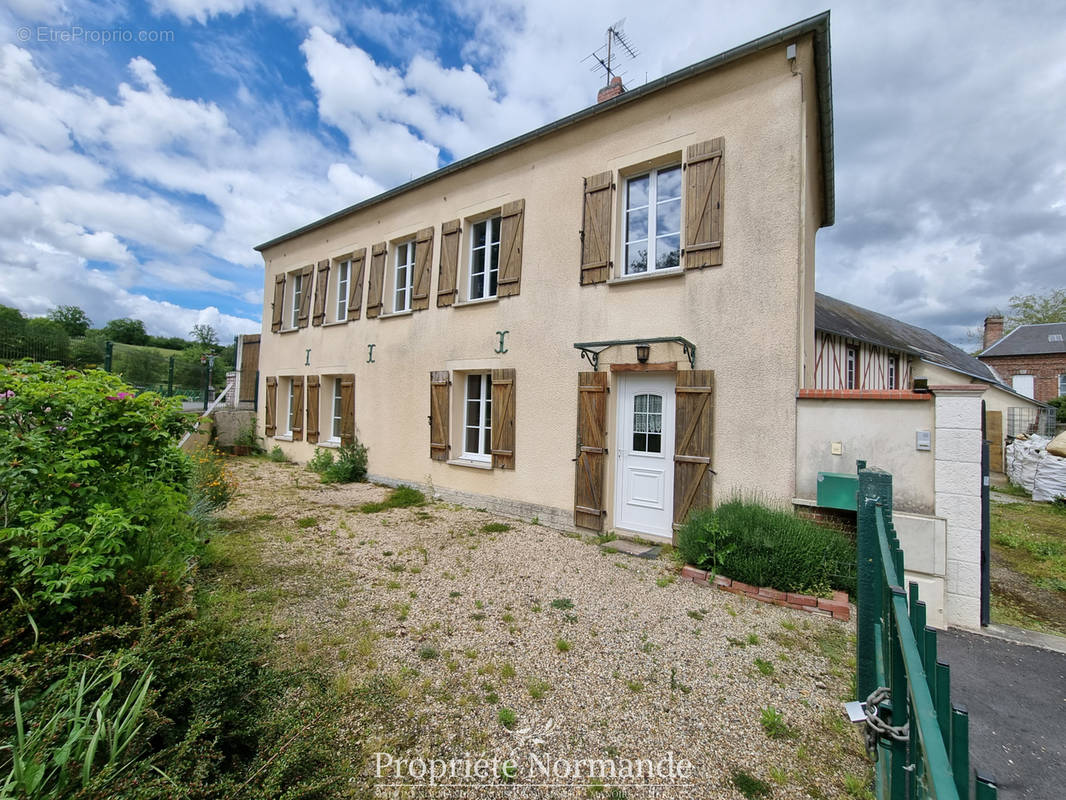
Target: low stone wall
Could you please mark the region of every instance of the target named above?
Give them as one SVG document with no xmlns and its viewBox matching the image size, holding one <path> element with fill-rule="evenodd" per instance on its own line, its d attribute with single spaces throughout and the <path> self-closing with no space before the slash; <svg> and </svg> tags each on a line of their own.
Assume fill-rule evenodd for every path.
<svg viewBox="0 0 1066 800">
<path fill-rule="evenodd" d="M 681 577 L 694 583 L 706 586 L 714 585 L 720 589 L 736 594 L 742 595 L 758 601 L 825 616 L 831 616 L 836 619 L 846 621 L 851 618 L 851 609 L 846 592 L 836 591 L 832 599 L 794 593 L 783 592 L 769 587 L 758 587 L 732 580 L 722 575 L 716 575 L 711 579 L 710 574 L 691 565 L 685 565 L 682 570 Z"/>
</svg>

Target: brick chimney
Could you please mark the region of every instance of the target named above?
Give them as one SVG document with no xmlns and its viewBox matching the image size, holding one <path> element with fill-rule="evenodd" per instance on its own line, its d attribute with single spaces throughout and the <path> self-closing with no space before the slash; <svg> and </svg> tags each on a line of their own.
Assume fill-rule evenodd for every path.
<svg viewBox="0 0 1066 800">
<path fill-rule="evenodd" d="M 990 315 L 984 319 L 984 332 L 983 349 L 987 349 L 1003 337 L 1004 319 L 1001 315 Z"/>
<path fill-rule="evenodd" d="M 597 103 L 602 103 L 618 96 L 624 92 L 625 88 L 622 83 L 621 77 L 616 76 L 611 79 L 609 84 L 598 91 Z"/>
</svg>

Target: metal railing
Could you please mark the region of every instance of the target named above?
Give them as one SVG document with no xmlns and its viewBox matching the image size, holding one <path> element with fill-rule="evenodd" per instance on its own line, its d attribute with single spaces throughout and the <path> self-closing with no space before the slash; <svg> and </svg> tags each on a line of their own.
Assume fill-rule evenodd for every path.
<svg viewBox="0 0 1066 800">
<path fill-rule="evenodd" d="M 918 585 L 912 581 L 905 590 L 904 556 L 892 520 L 892 475 L 882 470 L 867 467 L 860 461 L 858 502 L 857 687 L 860 698 L 866 698 L 865 709 L 868 753 L 876 760 L 875 787 L 878 800 L 903 799 L 969 800 L 971 796 L 968 713 L 950 702 L 950 667 L 937 659 L 937 632 L 926 624 L 926 606 L 918 597 Z M 994 781 L 976 774 L 975 800 L 996 800 L 997 790 Z"/>
</svg>

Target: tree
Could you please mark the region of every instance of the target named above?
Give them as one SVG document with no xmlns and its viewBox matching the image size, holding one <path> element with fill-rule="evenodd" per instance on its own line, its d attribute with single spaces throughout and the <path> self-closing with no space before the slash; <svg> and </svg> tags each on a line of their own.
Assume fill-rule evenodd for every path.
<svg viewBox="0 0 1066 800">
<path fill-rule="evenodd" d="M 1009 304 L 1010 311 L 1007 315 L 1005 321 L 1005 328 L 1009 330 L 1021 325 L 1060 322 L 1066 322 L 1066 289 L 1055 289 L 1043 294 L 1020 295 L 1012 297 Z"/>
<path fill-rule="evenodd" d="M 215 350 L 219 346 L 217 334 L 213 326 L 206 324 L 195 324 L 190 332 L 190 336 L 196 344 L 207 350 Z"/>
<path fill-rule="evenodd" d="M 128 318 L 113 319 L 103 327 L 104 336 L 111 341 L 134 345 L 147 345 L 148 336 L 142 321 Z"/>
<path fill-rule="evenodd" d="M 60 305 L 47 314 L 48 319 L 61 324 L 69 337 L 83 337 L 92 326 L 91 320 L 80 307 L 72 305 Z"/>
<path fill-rule="evenodd" d="M 26 321 L 21 312 L 16 308 L 0 305 L 0 337 L 7 339 L 17 336 L 23 333 L 25 329 Z"/>
</svg>

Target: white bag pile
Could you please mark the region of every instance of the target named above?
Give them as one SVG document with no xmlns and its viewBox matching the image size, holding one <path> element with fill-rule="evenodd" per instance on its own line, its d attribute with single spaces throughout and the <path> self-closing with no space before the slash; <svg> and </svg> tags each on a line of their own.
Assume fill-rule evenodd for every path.
<svg viewBox="0 0 1066 800">
<path fill-rule="evenodd" d="M 1048 447 L 1052 440 L 1037 434 L 1028 437 L 1015 439 L 1006 449 L 1007 465 L 1007 475 L 1011 482 L 1031 492 L 1035 501 L 1049 502 L 1059 497 L 1066 497 L 1066 458 L 1048 452 Z M 1056 446 L 1054 450 L 1059 450 L 1061 446 Z"/>
</svg>

